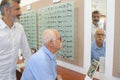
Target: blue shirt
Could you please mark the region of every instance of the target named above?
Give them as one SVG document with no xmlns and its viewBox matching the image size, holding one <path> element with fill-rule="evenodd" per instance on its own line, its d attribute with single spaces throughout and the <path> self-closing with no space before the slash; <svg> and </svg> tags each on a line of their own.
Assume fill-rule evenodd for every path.
<svg viewBox="0 0 120 80">
<path fill-rule="evenodd" d="M 27 63 L 27 64 L 21 78 L 21 80 L 55 80 L 57 74 L 56 71 L 56 62 L 55 55 L 48 50 L 45 46 L 43 46 L 34 54 L 32 55 L 34 56 L 31 56 Z"/>
<path fill-rule="evenodd" d="M 91 60 L 95 59 L 95 60 L 99 61 L 100 56 L 101 57 L 104 57 L 105 55 L 105 45 L 106 45 L 105 41 L 104 41 L 102 46 L 100 48 L 97 46 L 95 41 L 92 42 L 91 51 Z"/>
</svg>

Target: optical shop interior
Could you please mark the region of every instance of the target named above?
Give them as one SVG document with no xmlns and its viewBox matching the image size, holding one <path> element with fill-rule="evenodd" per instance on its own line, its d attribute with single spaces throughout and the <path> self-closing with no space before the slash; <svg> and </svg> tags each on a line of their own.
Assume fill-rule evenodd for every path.
<svg viewBox="0 0 120 80">
<path fill-rule="evenodd" d="M 120 15 L 120 0 L 0 0 L 0 80 L 120 80 Z"/>
</svg>

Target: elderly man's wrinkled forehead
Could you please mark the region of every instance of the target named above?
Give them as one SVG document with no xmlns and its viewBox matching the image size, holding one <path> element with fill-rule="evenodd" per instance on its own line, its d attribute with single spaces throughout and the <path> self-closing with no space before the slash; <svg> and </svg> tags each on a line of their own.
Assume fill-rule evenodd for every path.
<svg viewBox="0 0 120 80">
<path fill-rule="evenodd" d="M 95 34 L 104 34 L 105 36 L 105 32 L 103 28 L 99 28 L 97 29 Z"/>
</svg>

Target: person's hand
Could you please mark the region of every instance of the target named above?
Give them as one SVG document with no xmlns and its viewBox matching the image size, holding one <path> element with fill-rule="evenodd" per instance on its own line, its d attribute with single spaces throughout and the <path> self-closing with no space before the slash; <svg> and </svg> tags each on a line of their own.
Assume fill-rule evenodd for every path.
<svg viewBox="0 0 120 80">
<path fill-rule="evenodd" d="M 63 80 L 61 75 L 58 74 L 57 76 L 57 80 Z"/>
</svg>

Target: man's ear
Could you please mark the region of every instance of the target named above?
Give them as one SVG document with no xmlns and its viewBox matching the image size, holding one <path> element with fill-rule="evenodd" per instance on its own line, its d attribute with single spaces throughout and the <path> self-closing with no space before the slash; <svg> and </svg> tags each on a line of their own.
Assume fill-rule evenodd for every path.
<svg viewBox="0 0 120 80">
<path fill-rule="evenodd" d="M 48 44 L 52 47 L 54 43 L 54 41 L 52 39 Z"/>
<path fill-rule="evenodd" d="M 10 11 L 9 8 L 5 7 L 4 10 L 4 14 L 9 14 Z"/>
</svg>

